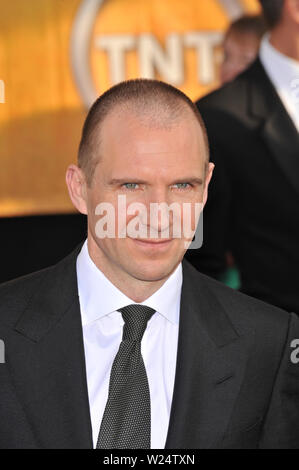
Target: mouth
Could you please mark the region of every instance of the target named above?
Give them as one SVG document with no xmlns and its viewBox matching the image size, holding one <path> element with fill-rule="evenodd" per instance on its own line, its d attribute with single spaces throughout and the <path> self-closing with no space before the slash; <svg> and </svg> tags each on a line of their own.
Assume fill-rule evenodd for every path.
<svg viewBox="0 0 299 470">
<path fill-rule="evenodd" d="M 162 250 L 168 248 L 171 243 L 174 240 L 172 239 L 158 240 L 148 239 L 134 238 L 130 238 L 134 243 L 141 247 L 145 249 L 150 249 L 157 250 L 161 249 Z"/>
</svg>

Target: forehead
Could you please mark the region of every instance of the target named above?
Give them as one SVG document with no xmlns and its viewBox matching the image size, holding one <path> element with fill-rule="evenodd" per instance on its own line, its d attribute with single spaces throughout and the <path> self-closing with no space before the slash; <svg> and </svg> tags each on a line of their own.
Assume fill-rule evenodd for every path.
<svg viewBox="0 0 299 470">
<path fill-rule="evenodd" d="M 202 131 L 200 126 L 196 118 L 191 111 L 188 110 L 183 112 L 181 117 L 175 120 L 171 119 L 162 120 L 157 116 L 149 114 L 136 115 L 138 114 L 128 111 L 122 112 L 116 109 L 107 116 L 101 127 L 101 131 L 99 147 L 100 158 L 103 163 L 110 166 L 114 163 L 121 165 L 137 164 L 141 166 L 146 164 L 150 164 L 154 165 L 158 163 L 168 165 L 178 164 L 184 162 L 186 166 L 191 163 L 200 163 L 206 158 L 204 142 Z"/>
</svg>

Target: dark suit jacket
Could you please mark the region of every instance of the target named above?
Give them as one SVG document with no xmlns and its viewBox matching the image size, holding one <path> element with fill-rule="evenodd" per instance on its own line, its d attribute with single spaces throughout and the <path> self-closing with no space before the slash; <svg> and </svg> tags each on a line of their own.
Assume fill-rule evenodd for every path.
<svg viewBox="0 0 299 470">
<path fill-rule="evenodd" d="M 299 338 L 299 319 L 295 316 L 234 291 L 199 273 L 186 260 L 183 264 L 183 280 L 176 375 L 166 447 L 175 449 L 228 448 L 299 448 L 299 366 L 290 361 L 292 339 Z M 0 448 L 92 448 L 92 438 L 85 365 L 83 340 L 76 274 L 77 249 L 55 266 L 7 283 L 0 285 L 0 338 L 4 340 L 6 349 L 6 362 L 0 365 Z"/>
<path fill-rule="evenodd" d="M 251 67 L 231 83 L 203 98 L 197 104 L 207 127 L 211 149 L 211 159 L 216 165 L 210 187 L 208 201 L 203 214 L 203 247 L 198 250 L 190 250 L 187 256 L 190 262 L 203 273 L 216 277 L 225 269 L 225 252 L 231 250 L 241 273 L 242 291 L 290 311 L 299 312 L 299 138 L 298 133 L 258 59 Z"/>
</svg>

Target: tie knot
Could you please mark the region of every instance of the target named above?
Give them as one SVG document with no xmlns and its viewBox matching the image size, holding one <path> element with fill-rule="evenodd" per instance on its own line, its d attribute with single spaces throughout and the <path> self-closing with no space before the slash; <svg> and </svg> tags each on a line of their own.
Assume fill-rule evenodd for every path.
<svg viewBox="0 0 299 470">
<path fill-rule="evenodd" d="M 142 305 L 132 304 L 118 310 L 122 313 L 122 316 L 125 323 L 123 331 L 123 340 L 131 340 L 141 341 L 148 322 L 151 317 L 155 312 L 152 308 Z"/>
</svg>

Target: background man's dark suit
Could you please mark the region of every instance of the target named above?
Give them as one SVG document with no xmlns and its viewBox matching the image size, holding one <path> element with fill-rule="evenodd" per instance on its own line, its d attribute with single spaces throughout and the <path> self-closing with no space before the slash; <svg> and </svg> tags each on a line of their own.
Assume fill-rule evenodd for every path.
<svg viewBox="0 0 299 470">
<path fill-rule="evenodd" d="M 166 448 L 299 448 L 299 367 L 290 360 L 292 339 L 299 338 L 299 321 L 297 317 L 232 290 L 197 272 L 186 260 L 183 264 L 183 281 L 177 367 L 171 415 Z M 76 276 L 76 259 L 79 248 L 58 264 L 44 270 L 0 286 L 0 338 L 6 342 L 6 363 L 0 365 L 0 448 L 92 448 L 92 440 L 85 367 L 82 330 Z"/>
<path fill-rule="evenodd" d="M 260 61 L 258 59 L 250 68 L 231 83 L 200 100 L 197 104 L 207 127 L 211 148 L 211 158 L 216 164 L 209 190 L 209 197 L 204 212 L 204 238 L 203 247 L 199 250 L 190 250 L 186 257 L 202 272 L 217 277 L 225 268 L 225 253 L 228 249 L 232 252 L 241 273 L 243 291 L 287 310 L 299 313 L 299 141 L 298 132 L 282 104 Z"/>
</svg>

